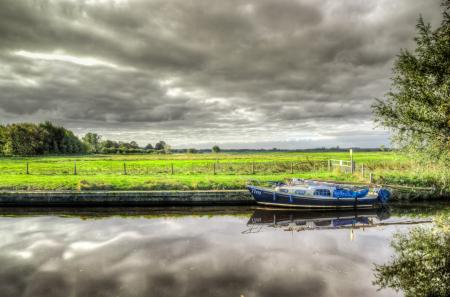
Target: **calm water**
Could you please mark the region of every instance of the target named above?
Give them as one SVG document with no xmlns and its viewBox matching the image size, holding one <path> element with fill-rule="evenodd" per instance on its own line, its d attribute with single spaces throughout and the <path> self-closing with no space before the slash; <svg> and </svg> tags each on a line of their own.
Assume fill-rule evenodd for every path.
<svg viewBox="0 0 450 297">
<path fill-rule="evenodd" d="M 387 288 L 378 292 L 373 284 L 373 263 L 383 264 L 394 254 L 390 244 L 393 233 L 406 231 L 417 224 L 428 224 L 427 219 L 448 206 L 426 206 L 410 207 L 397 207 L 386 213 L 325 213 L 264 211 L 253 208 L 202 208 L 102 210 L 82 210 L 0 209 L 0 292 L 3 297 L 16 296 L 91 296 L 267 296 L 403 296 Z"/>
</svg>

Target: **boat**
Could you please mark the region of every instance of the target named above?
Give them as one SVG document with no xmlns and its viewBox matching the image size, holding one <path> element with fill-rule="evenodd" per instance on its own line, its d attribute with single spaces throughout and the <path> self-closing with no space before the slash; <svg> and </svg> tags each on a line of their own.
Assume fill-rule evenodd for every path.
<svg viewBox="0 0 450 297">
<path fill-rule="evenodd" d="M 301 208 L 313 208 L 344 209 L 353 208 L 357 209 L 368 208 L 375 208 L 381 205 L 385 205 L 390 198 L 391 194 L 387 188 L 379 187 L 358 186 L 354 185 L 336 183 L 294 178 L 285 183 L 279 182 L 273 182 L 271 187 L 266 187 L 250 184 L 247 187 L 253 197 L 258 204 L 269 206 Z"/>
</svg>

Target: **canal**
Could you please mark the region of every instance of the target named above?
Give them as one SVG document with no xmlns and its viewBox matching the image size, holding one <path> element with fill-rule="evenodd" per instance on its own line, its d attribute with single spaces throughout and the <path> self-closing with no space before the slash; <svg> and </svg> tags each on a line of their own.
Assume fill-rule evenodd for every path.
<svg viewBox="0 0 450 297">
<path fill-rule="evenodd" d="M 417 227 L 424 232 L 432 231 L 435 226 L 433 219 L 450 213 L 450 204 L 418 204 L 395 205 L 386 210 L 355 212 L 280 211 L 248 207 L 106 208 L 0 208 L 0 292 L 3 297 L 32 296 L 36 297 L 69 296 L 245 296 L 404 296 L 404 291 L 387 287 L 380 290 L 376 265 L 388 265 L 397 254 L 391 244 L 399 234 L 406 234 Z"/>
</svg>

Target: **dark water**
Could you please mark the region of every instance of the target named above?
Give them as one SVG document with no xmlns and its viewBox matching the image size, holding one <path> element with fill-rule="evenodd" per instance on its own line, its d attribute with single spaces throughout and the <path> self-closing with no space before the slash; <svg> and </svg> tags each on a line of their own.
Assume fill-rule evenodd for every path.
<svg viewBox="0 0 450 297">
<path fill-rule="evenodd" d="M 449 206 L 437 205 L 396 207 L 387 212 L 330 213 L 257 210 L 253 208 L 193 208 L 105 210 L 85 209 L 0 209 L 0 293 L 1 297 L 18 296 L 48 297 L 56 296 L 238 296 L 402 296 L 401 292 L 385 289 L 378 291 L 374 285 L 373 264 L 387 262 L 393 253 L 390 243 L 395 232 L 404 232 L 418 224 L 426 224 L 437 212 L 449 210 Z"/>
</svg>

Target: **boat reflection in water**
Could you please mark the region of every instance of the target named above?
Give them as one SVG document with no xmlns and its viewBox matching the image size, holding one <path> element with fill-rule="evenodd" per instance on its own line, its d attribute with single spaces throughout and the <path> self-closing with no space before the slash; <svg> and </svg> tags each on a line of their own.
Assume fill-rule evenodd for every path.
<svg viewBox="0 0 450 297">
<path fill-rule="evenodd" d="M 348 211 L 329 211 L 323 212 L 299 210 L 271 209 L 266 209 L 263 208 L 255 210 L 247 224 L 248 228 L 242 233 L 255 233 L 263 231 L 264 227 L 275 228 L 279 228 L 286 231 L 300 231 L 320 229 L 340 229 L 347 228 L 354 229 L 368 227 L 372 227 L 380 225 L 382 221 L 388 219 L 390 215 L 388 208 L 382 208 L 374 210 L 356 211 L 358 210 Z"/>
</svg>

